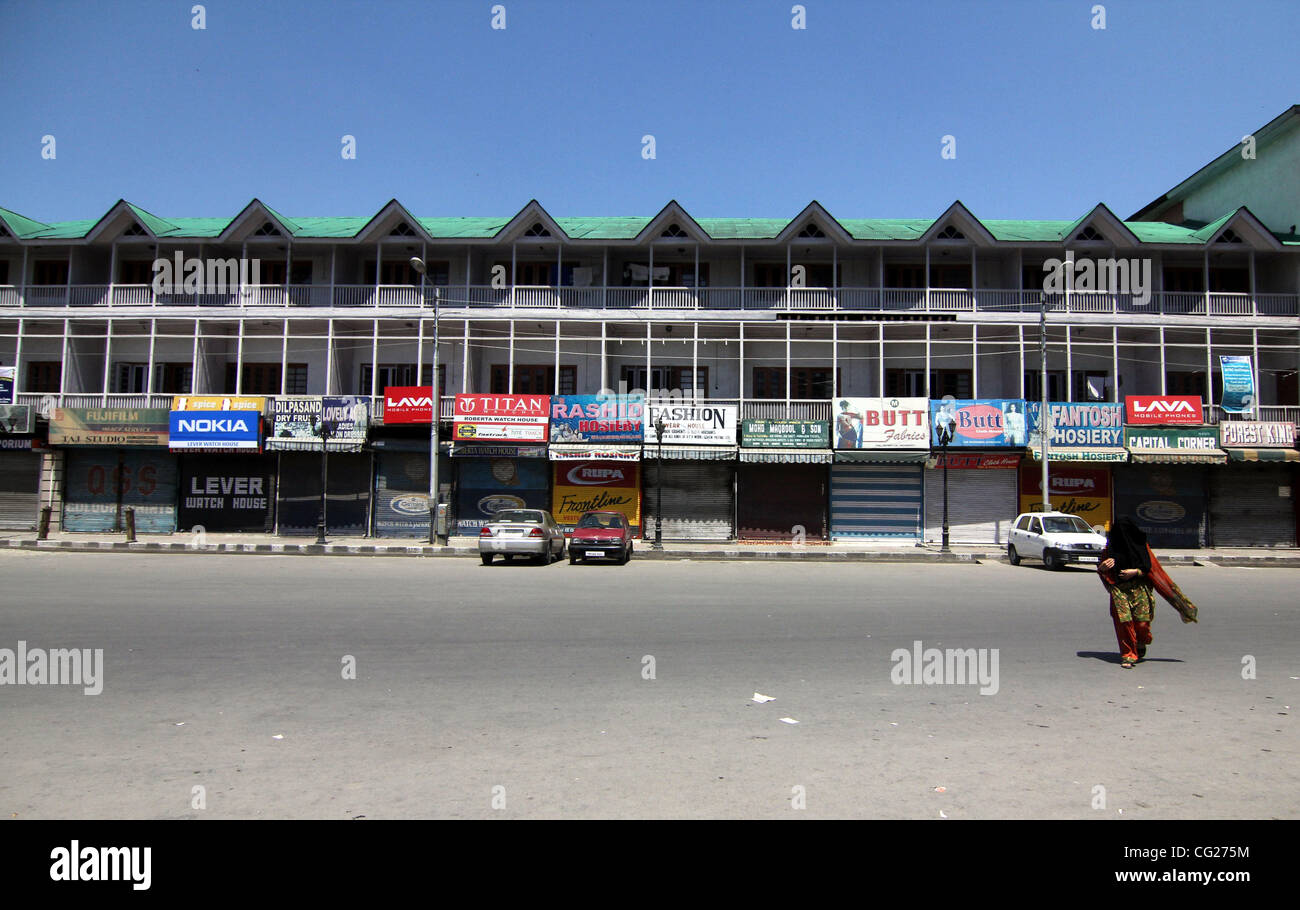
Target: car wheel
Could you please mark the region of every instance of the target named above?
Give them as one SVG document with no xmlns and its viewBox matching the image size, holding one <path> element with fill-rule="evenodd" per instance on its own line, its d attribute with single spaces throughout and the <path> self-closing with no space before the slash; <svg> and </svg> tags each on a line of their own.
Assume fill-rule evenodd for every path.
<svg viewBox="0 0 1300 910">
<path fill-rule="evenodd" d="M 578 562 L 578 557 L 570 550 L 569 557 L 569 561 L 570 565 L 576 565 Z"/>
<path fill-rule="evenodd" d="M 493 560 L 493 554 L 481 554 L 481 561 L 484 566 L 490 565 Z"/>
<path fill-rule="evenodd" d="M 1059 555 L 1055 550 L 1048 549 L 1044 551 L 1043 558 L 1044 566 L 1050 570 L 1057 570 L 1061 569 L 1063 565 L 1063 561 Z"/>
<path fill-rule="evenodd" d="M 1021 561 L 1020 557 L 1013 544 L 1008 544 L 1008 560 L 1012 566 L 1018 566 Z"/>
</svg>

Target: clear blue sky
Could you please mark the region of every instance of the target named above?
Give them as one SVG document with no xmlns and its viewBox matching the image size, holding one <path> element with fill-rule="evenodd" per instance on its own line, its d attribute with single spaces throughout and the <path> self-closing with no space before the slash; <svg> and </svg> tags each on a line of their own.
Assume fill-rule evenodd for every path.
<svg viewBox="0 0 1300 910">
<path fill-rule="evenodd" d="M 790 0 L 505 0 L 506 29 L 491 29 L 493 0 L 372 1 L 207 0 L 205 31 L 191 28 L 193 1 L 0 2 L 0 205 L 42 221 L 98 217 L 121 197 L 162 216 L 231 216 L 255 195 L 286 215 L 369 215 L 394 196 L 418 215 L 512 215 L 533 197 L 555 215 L 651 215 L 674 197 L 696 216 L 791 217 L 814 198 L 841 217 L 934 217 L 957 198 L 986 218 L 1074 218 L 1102 200 L 1124 218 L 1300 99 L 1296 67 L 1300 6 L 1295 0 L 1107 0 L 1105 31 L 1091 28 L 1093 0 L 805 0 L 807 29 L 793 30 Z M 356 136 L 357 160 L 340 157 L 344 134 Z M 42 136 L 55 136 L 57 159 L 41 159 Z M 944 135 L 956 137 L 956 160 L 939 155 Z M 656 159 L 641 158 L 644 134 L 656 137 Z"/>
</svg>

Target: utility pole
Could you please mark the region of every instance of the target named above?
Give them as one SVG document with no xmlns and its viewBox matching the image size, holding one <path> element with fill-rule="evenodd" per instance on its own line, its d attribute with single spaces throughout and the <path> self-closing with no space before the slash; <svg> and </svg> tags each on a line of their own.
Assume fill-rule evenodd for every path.
<svg viewBox="0 0 1300 910">
<path fill-rule="evenodd" d="M 1047 296 L 1045 292 L 1040 297 L 1040 351 L 1041 369 L 1040 392 L 1041 401 L 1039 423 L 1042 462 L 1041 467 L 1042 501 L 1046 511 L 1050 511 L 1049 460 L 1049 446 L 1052 429 L 1049 408 L 1047 355 L 1047 327 L 1046 318 Z"/>
</svg>

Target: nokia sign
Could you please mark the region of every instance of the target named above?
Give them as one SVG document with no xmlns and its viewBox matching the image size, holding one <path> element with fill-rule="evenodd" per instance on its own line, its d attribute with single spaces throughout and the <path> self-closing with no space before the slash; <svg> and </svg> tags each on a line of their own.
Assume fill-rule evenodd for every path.
<svg viewBox="0 0 1300 910">
<path fill-rule="evenodd" d="M 171 411 L 169 424 L 170 434 L 169 446 L 173 451 L 224 449 L 259 450 L 260 446 L 261 413 L 256 411 Z"/>
<path fill-rule="evenodd" d="M 1203 421 L 1201 396 L 1126 396 L 1126 422 L 1131 425 L 1200 425 Z"/>
</svg>

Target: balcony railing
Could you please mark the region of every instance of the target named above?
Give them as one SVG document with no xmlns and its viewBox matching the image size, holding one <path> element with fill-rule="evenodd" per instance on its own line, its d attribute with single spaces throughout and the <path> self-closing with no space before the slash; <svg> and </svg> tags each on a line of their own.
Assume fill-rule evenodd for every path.
<svg viewBox="0 0 1300 910">
<path fill-rule="evenodd" d="M 365 309 L 426 309 L 436 305 L 453 309 L 584 310 L 874 312 L 952 313 L 956 312 L 1037 313 L 1043 307 L 1053 314 L 1116 314 L 1194 316 L 1300 316 L 1300 294 L 1248 293 L 1152 292 L 1143 300 L 1132 295 L 1101 292 L 1047 294 L 1040 290 L 919 288 L 799 288 L 583 287 L 451 285 L 447 286 L 376 285 L 253 285 L 220 292 L 157 294 L 150 285 L 75 285 L 67 286 L 0 286 L 0 308 L 106 308 L 143 307 Z"/>
</svg>

